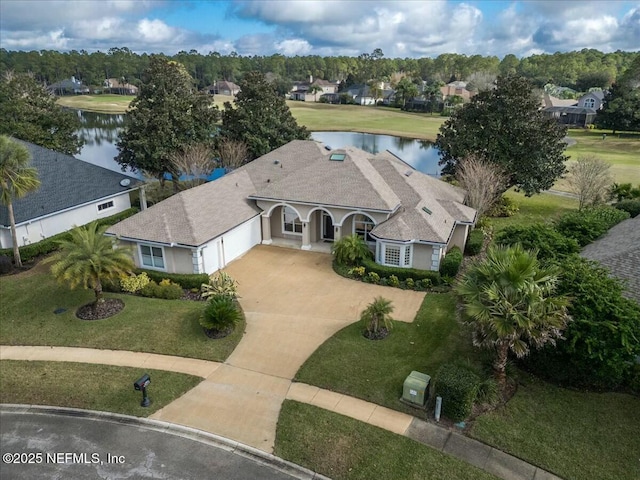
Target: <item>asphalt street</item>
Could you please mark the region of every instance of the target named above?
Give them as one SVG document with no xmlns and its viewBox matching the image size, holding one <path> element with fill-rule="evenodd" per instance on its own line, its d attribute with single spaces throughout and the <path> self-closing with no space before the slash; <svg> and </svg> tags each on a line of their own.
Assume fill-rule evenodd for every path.
<svg viewBox="0 0 640 480">
<path fill-rule="evenodd" d="M 0 476 L 3 480 L 66 479 L 80 480 L 87 479 L 152 479 L 281 480 L 296 478 L 277 470 L 271 466 L 220 447 L 165 432 L 151 430 L 144 427 L 91 419 L 66 416 L 3 412 L 0 418 L 0 448 L 2 455 L 0 466 Z"/>
</svg>

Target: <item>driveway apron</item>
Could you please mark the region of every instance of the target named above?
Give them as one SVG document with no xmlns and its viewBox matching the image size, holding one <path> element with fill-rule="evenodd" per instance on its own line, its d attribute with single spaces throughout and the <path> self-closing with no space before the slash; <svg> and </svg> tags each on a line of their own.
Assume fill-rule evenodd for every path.
<svg viewBox="0 0 640 480">
<path fill-rule="evenodd" d="M 332 272 L 331 255 L 263 245 L 254 248 L 245 255 L 228 266 L 225 271 L 239 282 L 240 303 L 246 316 L 246 330 L 242 340 L 227 360 L 195 388 L 154 414 L 153 418 L 189 426 L 227 437 L 269 453 L 273 451 L 276 427 L 281 405 L 289 390 L 293 377 L 305 360 L 326 340 L 342 328 L 358 320 L 359 314 L 377 295 L 392 300 L 395 307 L 393 317 L 398 320 L 412 322 L 422 302 L 424 293 L 366 284 L 343 278 Z"/>
</svg>

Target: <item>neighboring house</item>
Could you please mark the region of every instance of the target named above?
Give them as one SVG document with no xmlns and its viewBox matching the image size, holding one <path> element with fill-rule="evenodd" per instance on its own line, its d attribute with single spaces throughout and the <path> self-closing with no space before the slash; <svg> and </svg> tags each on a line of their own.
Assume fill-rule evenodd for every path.
<svg viewBox="0 0 640 480">
<path fill-rule="evenodd" d="M 557 122 L 564 125 L 583 127 L 593 123 L 597 114 L 596 109 L 587 108 L 576 106 L 556 106 L 552 107 L 543 108 L 542 112 L 549 117 L 556 119 Z"/>
<path fill-rule="evenodd" d="M 80 94 L 86 94 L 90 93 L 90 89 L 79 80 L 72 76 L 70 79 L 66 79 L 52 84 L 47 87 L 51 92 L 57 95 Z"/>
<path fill-rule="evenodd" d="M 627 282 L 626 296 L 640 303 L 640 215 L 626 220 L 611 228 L 607 234 L 588 245 L 582 251 L 580 255 L 588 259 L 597 261 L 610 270 L 612 275 Z"/>
<path fill-rule="evenodd" d="M 111 78 L 106 80 L 102 83 L 105 88 L 105 94 L 107 91 L 112 94 L 131 95 L 137 95 L 139 90 L 137 86 L 125 82 L 121 82 L 115 78 Z"/>
<path fill-rule="evenodd" d="M 141 267 L 180 273 L 211 273 L 223 267 L 258 244 L 283 244 L 307 250 L 320 249 L 346 235 L 357 234 L 368 242 L 379 264 L 437 270 L 445 253 L 455 245 L 463 249 L 469 231 L 476 219 L 476 211 L 463 204 L 465 193 L 458 188 L 417 171 L 388 151 L 374 155 L 355 148 L 331 150 L 318 142 L 295 140 L 245 165 L 217 180 L 177 194 L 109 228 L 107 234 L 116 236 L 121 244 L 135 247 L 135 263 Z"/>
<path fill-rule="evenodd" d="M 542 94 L 542 108 L 557 107 L 562 107 L 577 106 L 578 101 L 574 99 L 561 99 L 553 96 L 546 92 Z"/>
<path fill-rule="evenodd" d="M 468 102 L 472 96 L 476 94 L 466 89 L 467 83 L 462 81 L 455 81 L 441 87 L 440 90 L 444 101 L 447 97 L 454 96 L 458 96 L 462 97 L 465 102 Z"/>
<path fill-rule="evenodd" d="M 77 225 L 82 225 L 97 219 L 113 215 L 131 207 L 129 192 L 137 189 L 138 180 L 123 174 L 99 167 L 68 155 L 43 148 L 27 142 L 22 142 L 29 150 L 32 157 L 31 165 L 37 169 L 41 184 L 39 189 L 13 202 L 18 241 L 20 246 L 38 242 L 43 239 L 68 230 Z M 7 207 L 3 205 L 0 208 L 0 248 L 13 247 Z"/>
<path fill-rule="evenodd" d="M 369 85 L 363 84 L 355 84 L 346 89 L 345 93 L 349 94 L 354 100 L 355 103 L 361 105 L 375 105 L 376 101 L 371 94 Z"/>
<path fill-rule="evenodd" d="M 318 101 L 324 95 L 332 95 L 337 93 L 338 89 L 338 82 L 333 82 L 321 79 L 315 79 L 314 81 L 312 76 L 310 76 L 310 82 L 294 82 L 294 83 L 288 97 L 292 100 L 303 101 Z M 315 89 L 312 87 L 318 87 Z"/>
<path fill-rule="evenodd" d="M 240 91 L 240 87 L 236 84 L 229 81 L 224 80 L 220 81 L 216 81 L 215 83 L 204 88 L 203 91 L 209 94 L 216 95 L 220 95 L 233 96 L 237 95 Z"/>
<path fill-rule="evenodd" d="M 601 109 L 603 105 L 604 101 L 604 92 L 600 90 L 587 93 L 578 99 L 577 104 L 578 107 L 591 109 L 596 111 Z"/>
</svg>

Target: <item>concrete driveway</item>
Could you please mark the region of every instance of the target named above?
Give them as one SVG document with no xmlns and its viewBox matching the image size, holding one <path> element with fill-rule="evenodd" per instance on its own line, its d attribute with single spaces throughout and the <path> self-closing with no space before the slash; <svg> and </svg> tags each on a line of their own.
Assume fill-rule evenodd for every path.
<svg viewBox="0 0 640 480">
<path fill-rule="evenodd" d="M 332 272 L 331 255 L 270 246 L 258 246 L 228 266 L 226 271 L 239 282 L 240 302 L 245 312 L 247 323 L 245 335 L 227 361 L 195 388 L 174 402 L 154 414 L 154 418 L 190 426 L 228 437 L 270 453 L 273 449 L 276 425 L 281 405 L 288 392 L 293 377 L 305 360 L 325 341 L 342 328 L 358 320 L 360 312 L 378 295 L 391 300 L 395 307 L 393 318 L 403 321 L 412 322 L 424 297 L 423 293 L 367 284 L 343 278 Z"/>
</svg>

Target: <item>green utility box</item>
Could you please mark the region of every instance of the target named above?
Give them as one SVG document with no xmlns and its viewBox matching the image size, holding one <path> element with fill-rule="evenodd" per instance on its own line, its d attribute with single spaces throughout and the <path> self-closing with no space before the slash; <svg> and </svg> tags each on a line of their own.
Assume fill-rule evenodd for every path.
<svg viewBox="0 0 640 480">
<path fill-rule="evenodd" d="M 412 371 L 405 381 L 403 387 L 403 393 L 402 400 L 412 405 L 423 407 L 425 404 L 428 397 L 428 388 L 431 376 L 416 371 Z"/>
</svg>

